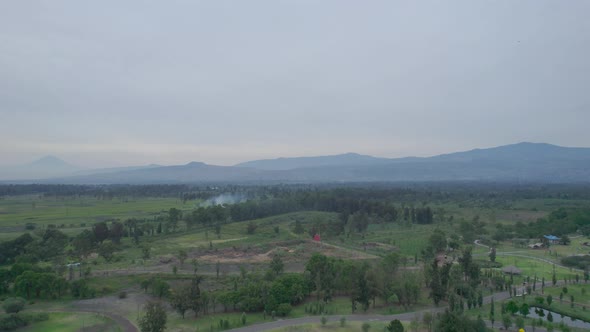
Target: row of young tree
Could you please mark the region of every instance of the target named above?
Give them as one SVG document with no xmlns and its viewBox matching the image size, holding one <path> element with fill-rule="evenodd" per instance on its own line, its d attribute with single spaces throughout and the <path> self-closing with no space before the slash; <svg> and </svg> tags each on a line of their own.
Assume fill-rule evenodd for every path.
<svg viewBox="0 0 590 332">
<path fill-rule="evenodd" d="M 562 238 L 564 244 L 569 244 L 568 234 L 580 233 L 587 236 L 590 235 L 590 209 L 586 208 L 560 208 L 553 211 L 547 216 L 527 223 L 517 222 L 514 224 L 504 224 L 498 223 L 495 227 L 495 231 L 491 235 L 491 239 L 495 241 L 503 241 L 511 239 L 535 239 L 542 242 L 543 235 L 555 235 Z"/>
</svg>

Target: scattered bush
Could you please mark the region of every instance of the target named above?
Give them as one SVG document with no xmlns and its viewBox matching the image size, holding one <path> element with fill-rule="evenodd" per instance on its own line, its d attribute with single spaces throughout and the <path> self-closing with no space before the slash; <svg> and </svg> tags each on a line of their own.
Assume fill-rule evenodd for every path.
<svg viewBox="0 0 590 332">
<path fill-rule="evenodd" d="M 257 228 L 257 224 L 251 221 L 247 223 L 247 234 L 251 235 L 254 234 Z"/>
<path fill-rule="evenodd" d="M 277 314 L 282 317 L 284 317 L 288 315 L 291 312 L 292 308 L 291 304 L 287 303 L 281 303 L 283 304 L 279 304 L 276 310 L 276 314 Z"/>
<path fill-rule="evenodd" d="M 585 255 L 583 256 L 573 256 L 565 257 L 561 259 L 562 264 L 566 266 L 580 269 L 585 270 L 589 265 L 590 267 L 590 255 Z"/>
<path fill-rule="evenodd" d="M 28 325 L 31 323 L 43 321 L 50 319 L 47 313 L 28 313 L 26 314 L 20 313 L 10 315 L 0 318 L 0 331 L 12 331 Z"/>
<path fill-rule="evenodd" d="M 9 298 L 4 301 L 2 306 L 5 312 L 10 314 L 17 313 L 23 309 L 26 303 L 24 299 L 19 297 L 15 298 Z"/>
</svg>

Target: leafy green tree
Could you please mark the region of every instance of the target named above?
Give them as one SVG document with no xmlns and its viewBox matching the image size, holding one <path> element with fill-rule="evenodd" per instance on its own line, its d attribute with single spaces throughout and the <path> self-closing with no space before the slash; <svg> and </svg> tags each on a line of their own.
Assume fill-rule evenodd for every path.
<svg viewBox="0 0 590 332">
<path fill-rule="evenodd" d="M 267 312 L 278 310 L 277 307 L 281 304 L 286 303 L 295 305 L 301 303 L 309 293 L 308 284 L 304 277 L 300 274 L 285 274 L 274 280 L 269 289 L 267 298 L 265 302 L 265 308 Z"/>
<path fill-rule="evenodd" d="M 530 312 L 530 308 L 528 304 L 523 302 L 519 309 L 520 314 L 526 317 Z"/>
<path fill-rule="evenodd" d="M 446 295 L 446 291 L 441 279 L 441 273 L 439 268 L 437 259 L 433 259 L 430 271 L 430 283 L 431 293 L 430 295 L 433 300 L 434 304 L 438 306 L 440 302 L 444 297 Z"/>
<path fill-rule="evenodd" d="M 117 221 L 111 222 L 111 226 L 109 230 L 109 237 L 115 244 L 119 244 L 120 243 L 120 239 L 123 237 L 124 233 L 124 225 Z"/>
<path fill-rule="evenodd" d="M 88 230 L 84 230 L 73 239 L 72 244 L 75 252 L 79 257 L 83 259 L 87 257 L 91 253 L 95 246 L 95 240 L 93 232 Z"/>
<path fill-rule="evenodd" d="M 153 295 L 158 297 L 159 298 L 166 296 L 169 292 L 170 287 L 168 283 L 161 279 L 157 278 L 152 282 L 151 286 Z"/>
<path fill-rule="evenodd" d="M 190 288 L 186 287 L 176 289 L 171 291 L 170 302 L 171 307 L 181 315 L 184 320 L 186 311 L 191 308 L 191 297 Z"/>
<path fill-rule="evenodd" d="M 180 262 L 180 266 L 183 267 L 184 263 L 188 256 L 188 255 L 185 249 L 180 249 L 178 253 L 178 258 Z"/>
<path fill-rule="evenodd" d="M 94 224 L 92 229 L 93 231 L 94 239 L 99 243 L 101 243 L 109 237 L 109 231 L 108 227 L 105 222 L 99 222 L 95 224 Z"/>
<path fill-rule="evenodd" d="M 410 272 L 406 272 L 401 278 L 400 282 L 395 284 L 393 287 L 393 289 L 399 300 L 399 301 L 406 309 L 417 302 L 420 296 L 421 287 L 420 286 L 420 278 L 418 274 Z"/>
<path fill-rule="evenodd" d="M 200 285 L 203 279 L 202 276 L 195 275 L 191 282 L 191 284 L 189 292 L 190 296 L 189 295 L 190 301 L 190 308 L 194 313 L 196 318 L 203 305 L 203 300 L 202 302 L 201 294 Z M 235 307 L 235 301 L 233 297 L 232 299 Z"/>
<path fill-rule="evenodd" d="M 279 254 L 275 254 L 272 258 L 270 265 L 270 268 L 273 273 L 277 276 L 281 274 L 282 273 L 284 268 L 284 264 L 282 258 Z"/>
<path fill-rule="evenodd" d="M 370 330 L 371 326 L 369 323 L 365 322 L 364 322 L 361 327 L 363 332 L 368 332 Z"/>
<path fill-rule="evenodd" d="M 517 317 L 515 321 L 515 323 L 516 327 L 520 329 L 524 328 L 525 324 L 524 319 L 521 317 Z"/>
<path fill-rule="evenodd" d="M 167 315 L 165 310 L 161 303 L 157 302 L 148 302 L 144 307 L 144 313 L 142 317 L 138 321 L 141 332 L 163 332 L 166 328 L 167 319 Z"/>
<path fill-rule="evenodd" d="M 429 246 L 433 249 L 434 253 L 440 252 L 446 249 L 447 245 L 447 242 L 446 235 L 443 231 L 439 229 L 435 229 L 429 239 Z"/>
<path fill-rule="evenodd" d="M 520 309 L 518 305 L 515 301 L 509 301 L 506 305 L 506 311 L 509 313 L 513 315 L 517 313 L 519 310 Z"/>
<path fill-rule="evenodd" d="M 149 259 L 151 256 L 151 248 L 147 245 L 142 245 L 141 250 L 142 254 L 142 258 L 145 259 Z"/>
<path fill-rule="evenodd" d="M 361 304 L 363 311 L 365 311 L 369 308 L 370 298 L 371 300 L 369 285 L 368 287 L 367 279 L 364 271 L 368 268 L 365 266 L 356 272 L 357 275 L 352 292 L 353 301 Z M 356 306 L 353 304 L 353 313 Z"/>
<path fill-rule="evenodd" d="M 476 331 L 479 332 L 487 332 L 487 329 L 486 324 L 481 315 L 478 315 L 478 317 L 476 323 Z"/>
<path fill-rule="evenodd" d="M 12 276 L 9 270 L 1 269 L 0 270 L 0 295 L 8 293 L 10 284 L 13 280 Z"/>
<path fill-rule="evenodd" d="M 182 217 L 182 211 L 178 209 L 174 208 L 170 208 L 168 212 L 168 223 L 173 232 L 175 232 L 178 226 L 178 223 Z"/>
<path fill-rule="evenodd" d="M 276 314 L 282 317 L 288 316 L 291 311 L 292 311 L 292 307 L 291 304 L 287 303 L 282 303 L 280 304 L 279 304 L 276 310 Z"/>
<path fill-rule="evenodd" d="M 494 247 L 492 247 L 489 254 L 489 258 L 491 262 L 495 262 L 496 260 L 496 248 Z"/>
<path fill-rule="evenodd" d="M 502 323 L 504 327 L 506 330 L 510 328 L 512 325 L 512 321 L 509 315 L 502 315 Z"/>
<path fill-rule="evenodd" d="M 401 322 L 397 319 L 394 319 L 396 320 L 392 320 L 386 327 L 386 330 L 389 332 L 404 332 L 404 328 Z"/>
<path fill-rule="evenodd" d="M 492 327 L 494 326 L 495 318 L 495 305 L 493 297 L 492 298 L 490 304 L 490 309 L 489 318 Z"/>
<path fill-rule="evenodd" d="M 114 258 L 115 246 L 111 241 L 105 241 L 100 244 L 100 245 L 98 249 L 98 254 L 102 257 L 108 262 L 109 262 Z"/>
<path fill-rule="evenodd" d="M 393 252 L 386 255 L 381 261 L 380 267 L 384 274 L 385 283 L 389 284 L 393 282 L 396 273 L 400 265 L 401 259 L 399 253 Z"/>
<path fill-rule="evenodd" d="M 329 300 L 332 294 L 335 275 L 334 264 L 333 259 L 315 252 L 306 264 L 306 269 L 309 273 L 309 280 L 314 284 L 316 293 L 317 299 Z"/>
<path fill-rule="evenodd" d="M 250 235 L 254 234 L 258 226 L 257 226 L 255 222 L 251 221 L 249 222 L 248 222 L 246 230 L 247 234 Z"/>
</svg>

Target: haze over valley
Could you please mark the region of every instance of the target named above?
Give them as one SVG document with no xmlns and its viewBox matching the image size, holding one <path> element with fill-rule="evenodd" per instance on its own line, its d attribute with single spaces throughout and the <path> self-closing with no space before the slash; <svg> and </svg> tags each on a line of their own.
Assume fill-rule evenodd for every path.
<svg viewBox="0 0 590 332">
<path fill-rule="evenodd" d="M 407 332 L 590 331 L 590 1 L 372 0 L 145 1 L 1 0 L 0 5 L 0 331 L 27 332 Z"/>
</svg>

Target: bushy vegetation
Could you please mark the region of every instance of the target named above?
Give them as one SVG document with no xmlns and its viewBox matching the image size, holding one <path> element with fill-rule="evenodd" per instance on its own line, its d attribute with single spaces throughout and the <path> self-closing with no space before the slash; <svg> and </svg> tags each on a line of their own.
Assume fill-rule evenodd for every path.
<svg viewBox="0 0 590 332">
<path fill-rule="evenodd" d="M 18 314 L 13 314 L 4 316 L 0 316 L 0 331 L 12 331 L 26 326 L 32 324 L 36 322 L 44 321 L 49 319 L 49 315 L 46 313 L 20 313 Z"/>
<path fill-rule="evenodd" d="M 577 256 L 571 256 L 562 258 L 561 261 L 563 265 L 583 270 L 587 270 L 590 265 L 590 255 L 584 255 L 580 256 L 576 255 Z"/>
</svg>

